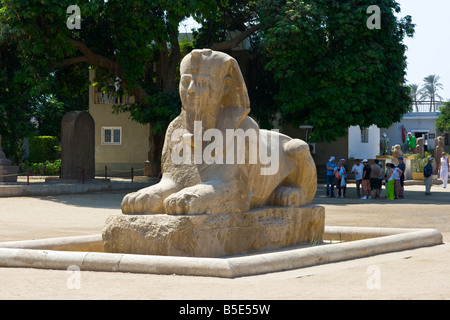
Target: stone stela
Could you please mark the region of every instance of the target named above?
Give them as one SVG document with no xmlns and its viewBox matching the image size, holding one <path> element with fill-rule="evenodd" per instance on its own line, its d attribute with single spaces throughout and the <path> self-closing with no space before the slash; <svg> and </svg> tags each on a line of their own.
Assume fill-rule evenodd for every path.
<svg viewBox="0 0 450 320">
<path fill-rule="evenodd" d="M 84 173 L 84 180 L 91 180 L 95 178 L 95 124 L 93 118 L 89 113 L 82 111 L 71 111 L 64 116 L 61 122 L 61 179 L 80 181 Z"/>
<path fill-rule="evenodd" d="M 249 117 L 250 105 L 246 86 L 236 60 L 225 53 L 205 49 L 194 50 L 183 59 L 180 66 L 180 82 L 179 91 L 182 104 L 180 115 L 171 122 L 166 132 L 161 164 L 162 177 L 159 183 L 125 196 L 122 202 L 122 214 L 109 217 L 103 231 L 103 241 L 106 252 L 207 257 L 219 257 L 273 249 L 313 242 L 321 241 L 324 230 L 325 213 L 323 207 L 311 205 L 317 189 L 317 177 L 316 168 L 307 143 L 299 139 L 293 139 L 278 132 L 260 129 L 257 123 Z M 213 150 L 202 137 L 213 128 L 216 135 L 226 137 L 226 132 L 231 130 L 255 133 L 257 148 L 250 147 L 249 142 L 238 150 L 231 150 L 229 141 L 221 143 L 215 142 Z M 223 163 L 215 161 L 195 161 L 195 150 L 201 150 L 205 155 L 205 148 L 209 148 L 207 154 L 213 157 L 219 155 L 225 159 L 231 155 L 242 160 Z M 264 150 L 276 160 L 276 171 L 268 175 L 262 170 L 268 166 L 251 152 Z M 190 157 L 191 161 L 173 162 L 174 150 L 181 157 Z M 196 135 L 195 125 L 198 121 L 202 124 L 200 138 Z"/>
</svg>

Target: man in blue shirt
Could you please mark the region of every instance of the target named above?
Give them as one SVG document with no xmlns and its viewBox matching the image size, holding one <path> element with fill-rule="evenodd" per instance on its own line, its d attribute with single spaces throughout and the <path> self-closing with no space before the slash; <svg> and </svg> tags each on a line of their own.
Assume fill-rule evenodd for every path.
<svg viewBox="0 0 450 320">
<path fill-rule="evenodd" d="M 335 157 L 332 156 L 329 160 L 326 165 L 327 172 L 326 177 L 326 187 L 327 197 L 334 197 L 334 170 L 337 166 L 336 162 L 335 161 Z"/>
</svg>

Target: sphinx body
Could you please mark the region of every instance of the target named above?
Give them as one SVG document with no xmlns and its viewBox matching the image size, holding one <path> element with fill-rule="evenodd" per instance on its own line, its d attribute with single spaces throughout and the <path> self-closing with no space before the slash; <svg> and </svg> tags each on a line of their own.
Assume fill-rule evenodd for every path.
<svg viewBox="0 0 450 320">
<path fill-rule="evenodd" d="M 194 50 L 183 59 L 180 66 L 180 93 L 182 108 L 180 115 L 170 123 L 166 133 L 162 156 L 162 177 L 160 182 L 154 185 L 126 195 L 122 202 L 122 211 L 126 214 L 145 214 L 150 213 L 173 214 L 192 214 L 246 212 L 253 208 L 269 205 L 278 206 L 302 206 L 312 202 L 317 188 L 316 168 L 310 153 L 308 144 L 301 140 L 291 138 L 278 132 L 260 129 L 255 121 L 249 117 L 250 107 L 246 86 L 236 60 L 224 53 L 205 49 Z"/>
</svg>

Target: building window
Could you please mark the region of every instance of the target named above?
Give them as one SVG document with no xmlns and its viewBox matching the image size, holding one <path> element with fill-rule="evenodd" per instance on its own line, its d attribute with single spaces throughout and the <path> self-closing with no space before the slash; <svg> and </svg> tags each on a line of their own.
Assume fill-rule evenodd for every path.
<svg viewBox="0 0 450 320">
<path fill-rule="evenodd" d="M 122 143 L 122 128 L 120 127 L 102 127 L 102 144 L 105 145 L 121 145 Z"/>
<path fill-rule="evenodd" d="M 361 143 L 368 143 L 369 141 L 369 128 L 363 127 L 361 127 Z"/>
</svg>

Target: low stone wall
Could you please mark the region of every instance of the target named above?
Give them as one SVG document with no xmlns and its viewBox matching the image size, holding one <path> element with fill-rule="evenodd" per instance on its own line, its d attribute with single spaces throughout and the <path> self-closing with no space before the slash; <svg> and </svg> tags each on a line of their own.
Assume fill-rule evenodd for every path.
<svg viewBox="0 0 450 320">
<path fill-rule="evenodd" d="M 147 182 L 116 182 L 104 182 L 84 183 L 86 184 L 78 183 L 30 183 L 30 185 L 24 184 L 0 184 L 0 197 L 9 197 L 32 196 L 59 195 L 64 194 L 86 193 L 89 192 L 96 192 L 112 190 L 137 190 L 150 185 L 153 183 Z"/>
</svg>

